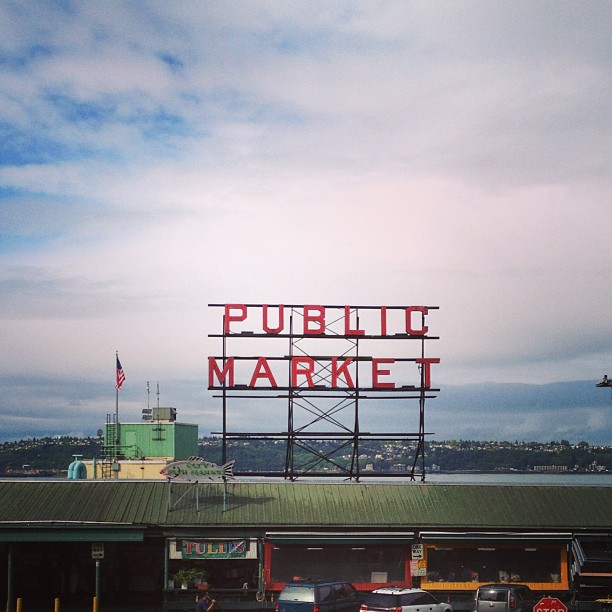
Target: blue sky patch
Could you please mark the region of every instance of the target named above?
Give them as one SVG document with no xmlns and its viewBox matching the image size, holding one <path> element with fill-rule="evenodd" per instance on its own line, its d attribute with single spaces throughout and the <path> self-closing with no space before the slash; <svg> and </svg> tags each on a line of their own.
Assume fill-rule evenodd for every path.
<svg viewBox="0 0 612 612">
<path fill-rule="evenodd" d="M 184 67 L 184 63 L 179 59 L 175 56 L 168 53 L 160 53 L 156 55 L 171 71 L 175 73 L 180 71 Z"/>
<path fill-rule="evenodd" d="M 73 157 L 68 146 L 56 140 L 25 132 L 5 123 L 0 123 L 0 166 L 19 166 L 31 164 L 40 164 L 65 160 Z"/>
<path fill-rule="evenodd" d="M 28 66 L 31 62 L 44 57 L 50 57 L 53 53 L 53 48 L 49 46 L 38 44 L 34 44 L 25 49 L 21 49 L 17 52 L 11 53 L 4 51 L 0 51 L 0 67 L 6 68 L 10 70 L 22 70 Z"/>
<path fill-rule="evenodd" d="M 0 200 L 5 199 L 12 198 L 12 199 L 24 196 L 24 191 L 16 188 L 12 186 L 4 186 L 0 185 Z"/>
<path fill-rule="evenodd" d="M 116 104 L 109 102 L 78 101 L 64 94 L 50 94 L 47 95 L 47 100 L 59 111 L 63 118 L 70 122 L 85 122 L 96 125 L 100 125 L 109 121 L 116 119 Z"/>
<path fill-rule="evenodd" d="M 60 141 L 45 137 L 41 128 L 37 133 L 21 130 L 6 123 L 0 123 L 0 166 L 19 166 L 55 163 L 77 159 L 96 159 L 103 158 L 107 160 L 118 160 L 118 156 L 108 151 L 97 150 L 91 147 L 75 144 L 64 143 Z"/>
<path fill-rule="evenodd" d="M 178 115 L 168 112 L 161 108 L 156 114 L 146 116 L 142 119 L 143 125 L 143 134 L 149 137 L 154 137 L 158 135 L 169 134 L 174 134 L 185 135 L 187 131 L 186 123 L 183 118 Z"/>
<path fill-rule="evenodd" d="M 0 253 L 6 254 L 7 253 L 26 251 L 30 252 L 32 251 L 41 250 L 48 246 L 58 235 L 31 235 L 27 236 L 23 235 L 12 235 L 0 234 Z"/>
</svg>

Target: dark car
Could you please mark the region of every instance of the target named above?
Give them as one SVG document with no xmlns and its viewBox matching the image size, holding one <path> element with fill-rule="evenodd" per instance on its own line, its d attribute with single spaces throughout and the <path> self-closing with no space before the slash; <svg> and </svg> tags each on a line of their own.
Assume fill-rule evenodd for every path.
<svg viewBox="0 0 612 612">
<path fill-rule="evenodd" d="M 276 604 L 276 612 L 358 612 L 360 603 L 356 589 L 349 582 L 316 580 L 308 581 L 304 580 L 287 583 L 279 595 Z"/>
<path fill-rule="evenodd" d="M 433 595 L 426 591 L 417 588 L 395 587 L 394 586 L 377 589 L 368 595 L 365 601 L 361 606 L 361 611 L 378 612 L 452 612 L 452 608 L 450 604 L 446 603 L 440 603 Z"/>
<path fill-rule="evenodd" d="M 479 587 L 476 592 L 474 603 L 474 612 L 531 612 L 534 605 L 538 599 L 536 595 L 528 586 L 519 584 L 488 584 Z"/>
</svg>

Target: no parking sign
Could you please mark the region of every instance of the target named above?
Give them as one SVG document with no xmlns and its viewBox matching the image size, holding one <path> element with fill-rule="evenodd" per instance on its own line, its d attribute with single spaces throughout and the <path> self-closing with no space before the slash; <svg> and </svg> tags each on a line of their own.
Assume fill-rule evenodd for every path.
<svg viewBox="0 0 612 612">
<path fill-rule="evenodd" d="M 104 543 L 92 543 L 92 559 L 97 560 L 104 559 Z"/>
</svg>

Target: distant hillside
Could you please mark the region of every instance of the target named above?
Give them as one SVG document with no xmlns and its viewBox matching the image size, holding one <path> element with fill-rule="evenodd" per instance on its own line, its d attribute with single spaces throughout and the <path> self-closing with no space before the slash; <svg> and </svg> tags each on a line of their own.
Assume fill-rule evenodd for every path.
<svg viewBox="0 0 612 612">
<path fill-rule="evenodd" d="M 69 465 L 73 460 L 73 455 L 80 455 L 84 458 L 91 458 L 99 455 L 102 444 L 100 438 L 48 437 L 0 444 L 0 473 L 43 470 L 67 470 Z"/>
<path fill-rule="evenodd" d="M 499 440 L 519 441 L 532 440 L 545 441 L 565 439 L 575 443 L 586 441 L 593 445 L 612 445 L 612 397 L 610 389 L 596 388 L 595 381 L 570 381 L 537 385 L 514 383 L 489 383 L 458 385 L 440 385 L 440 392 L 437 397 L 426 404 L 426 426 L 436 439 L 460 438 L 466 440 Z"/>
<path fill-rule="evenodd" d="M 565 440 L 540 443 L 450 440 L 446 441 L 431 441 L 426 444 L 426 471 L 531 471 L 538 467 L 547 467 L 570 471 L 612 471 L 612 446 L 592 446 L 585 442 L 574 445 Z M 101 442 L 99 438 L 58 437 L 27 440 L 0 444 L 0 474 L 18 474 L 22 471 L 43 470 L 66 471 L 75 454 L 81 455 L 86 459 L 100 456 Z M 248 442 L 234 442 L 229 445 L 228 454 L 242 471 L 284 471 L 285 447 L 282 442 L 252 440 Z M 361 442 L 359 460 L 361 469 L 371 469 L 375 471 L 404 470 L 414 460 L 414 444 L 400 441 Z M 204 459 L 221 464 L 221 438 L 207 437 L 199 440 L 199 453 Z M 335 442 L 312 443 L 326 453 L 334 453 Z M 348 462 L 351 458 L 341 453 L 333 455 L 337 463 Z M 297 464 L 310 458 L 298 452 L 295 458 Z"/>
</svg>

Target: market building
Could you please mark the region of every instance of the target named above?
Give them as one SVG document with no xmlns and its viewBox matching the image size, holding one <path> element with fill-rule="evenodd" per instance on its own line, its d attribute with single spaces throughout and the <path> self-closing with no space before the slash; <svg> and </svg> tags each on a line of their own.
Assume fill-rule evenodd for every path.
<svg viewBox="0 0 612 612">
<path fill-rule="evenodd" d="M 205 570 L 213 593 L 223 610 L 270 609 L 283 584 L 295 577 L 346 579 L 363 592 L 385 585 L 418 585 L 452 602 L 454 610 L 469 610 L 472 594 L 480 583 L 512 581 L 527 584 L 539 593 L 558 596 L 570 606 L 577 600 L 593 602 L 612 593 L 612 487 L 558 486 L 454 485 L 417 483 L 244 481 L 240 480 L 191 484 L 159 481 L 106 479 L 61 481 L 0 481 L 0 572 L 9 578 L 2 587 L 11 611 L 17 597 L 24 597 L 24 611 L 32 608 L 31 580 L 35 577 L 37 605 L 49 608 L 54 598 L 61 598 L 63 610 L 86 605 L 98 588 L 102 608 L 143 606 L 150 610 L 192 610 L 197 590 L 193 584 L 185 590 L 173 579 L 181 568 Z"/>
</svg>

